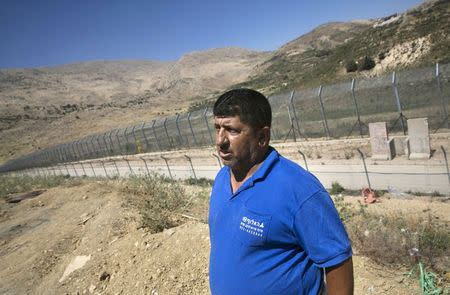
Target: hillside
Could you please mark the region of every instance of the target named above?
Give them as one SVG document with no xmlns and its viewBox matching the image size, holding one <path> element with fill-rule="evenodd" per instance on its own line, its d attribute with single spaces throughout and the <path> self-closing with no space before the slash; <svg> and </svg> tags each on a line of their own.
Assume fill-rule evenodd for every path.
<svg viewBox="0 0 450 295">
<path fill-rule="evenodd" d="M 268 93 L 272 93 L 294 88 L 305 88 L 342 81 L 347 81 L 355 77 L 371 77 L 389 71 L 423 66 L 437 62 L 444 63 L 450 62 L 450 37 L 449 33 L 450 23 L 450 1 L 446 0 L 428 1 L 423 4 L 404 13 L 364 22 L 338 23 L 331 23 L 323 25 L 303 36 L 288 43 L 273 53 L 272 57 L 262 65 L 263 70 L 255 71 L 249 80 L 239 86 L 258 88 Z M 366 56 L 374 60 L 375 68 L 371 70 L 354 73 L 346 73 L 345 65 L 350 61 L 360 61 Z"/>
<path fill-rule="evenodd" d="M 75 140 L 87 135 L 122 127 L 210 105 L 218 93 L 233 87 L 250 87 L 258 89 L 267 95 L 296 88 L 305 88 L 342 81 L 348 81 L 355 77 L 369 77 L 379 75 L 389 71 L 423 66 L 439 62 L 443 63 L 450 62 L 450 35 L 450 0 L 436 0 L 427 2 L 406 12 L 372 20 L 324 24 L 306 34 L 287 43 L 274 52 L 258 52 L 234 47 L 220 48 L 186 54 L 177 61 L 168 62 L 146 61 L 99 61 L 65 65 L 51 68 L 0 70 L 0 163 L 44 147 L 71 140 Z M 346 65 L 351 62 L 359 63 L 366 56 L 375 62 L 372 70 L 346 72 Z"/>
<path fill-rule="evenodd" d="M 192 102 L 222 90 L 229 86 L 246 80 L 251 70 L 264 59 L 267 54 L 243 49 L 230 47 L 190 53 L 173 62 L 135 61 L 118 61 L 112 62 L 102 61 L 73 64 L 51 68 L 0 70 L 0 162 L 37 149 L 70 140 L 74 140 L 88 134 L 139 123 L 156 117 L 185 111 Z"/>
</svg>

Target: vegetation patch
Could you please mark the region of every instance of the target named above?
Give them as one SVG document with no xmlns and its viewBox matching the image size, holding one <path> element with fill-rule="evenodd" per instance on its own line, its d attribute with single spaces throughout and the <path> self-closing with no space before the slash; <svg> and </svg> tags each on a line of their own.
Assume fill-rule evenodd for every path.
<svg viewBox="0 0 450 295">
<path fill-rule="evenodd" d="M 32 190 L 45 189 L 60 186 L 75 186 L 81 184 L 83 180 L 79 178 L 71 178 L 67 176 L 32 176 L 24 175 L 22 176 L 0 176 L 0 198 L 3 198 L 9 195 L 17 193 L 28 192 Z"/>
<path fill-rule="evenodd" d="M 141 177 L 134 176 L 124 180 L 121 189 L 123 193 L 127 194 L 127 199 L 130 205 L 136 207 L 140 213 L 142 220 L 142 226 L 146 228 L 152 233 L 160 232 L 166 229 L 180 225 L 181 221 L 179 217 L 176 213 L 180 213 L 188 204 L 188 199 L 184 188 L 177 182 L 161 176 L 153 175 Z"/>
<path fill-rule="evenodd" d="M 421 263 L 437 273 L 442 274 L 449 269 L 446 263 L 450 249 L 450 232 L 447 224 L 440 222 L 438 218 L 430 214 L 425 218 L 417 216 L 409 217 L 399 214 L 379 214 L 368 212 L 367 206 L 360 203 L 358 206 L 354 206 L 347 202 L 342 198 L 338 197 L 334 199 L 336 207 L 346 227 L 354 248 L 361 254 L 370 258 L 380 264 L 413 267 L 417 267 L 418 263 Z"/>
</svg>

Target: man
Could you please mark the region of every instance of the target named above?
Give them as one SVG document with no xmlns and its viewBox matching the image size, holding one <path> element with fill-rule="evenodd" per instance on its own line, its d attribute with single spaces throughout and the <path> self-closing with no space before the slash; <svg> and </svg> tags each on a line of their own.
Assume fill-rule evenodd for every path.
<svg viewBox="0 0 450 295">
<path fill-rule="evenodd" d="M 269 146 L 271 119 L 271 108 L 265 96 L 256 91 L 248 89 L 237 89 L 226 92 L 217 99 L 213 110 L 215 123 L 217 152 L 225 166 L 219 171 L 214 183 L 210 201 L 209 222 L 211 242 L 210 265 L 210 286 L 212 295 L 227 295 L 324 294 L 324 278 L 326 282 L 327 294 L 353 294 L 353 273 L 351 245 L 331 199 L 326 191 L 316 178 L 296 164 L 279 155 L 276 150 Z"/>
</svg>

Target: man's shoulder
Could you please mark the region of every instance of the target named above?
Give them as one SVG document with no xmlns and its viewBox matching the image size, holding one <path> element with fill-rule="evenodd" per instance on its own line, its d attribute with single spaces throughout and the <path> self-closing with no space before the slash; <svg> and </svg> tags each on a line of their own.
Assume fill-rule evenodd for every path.
<svg viewBox="0 0 450 295">
<path fill-rule="evenodd" d="M 300 195 L 304 197 L 308 197 L 320 191 L 324 191 L 325 190 L 323 186 L 317 178 L 311 173 L 296 163 L 280 155 L 278 163 L 273 167 L 271 180 L 278 183 L 278 184 L 291 189 L 296 192 Z"/>
</svg>

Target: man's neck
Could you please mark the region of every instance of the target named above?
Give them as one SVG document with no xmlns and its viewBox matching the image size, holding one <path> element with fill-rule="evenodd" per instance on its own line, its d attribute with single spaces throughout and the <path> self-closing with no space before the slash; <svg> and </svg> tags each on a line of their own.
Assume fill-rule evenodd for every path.
<svg viewBox="0 0 450 295">
<path fill-rule="evenodd" d="M 254 163 L 250 163 L 247 167 L 241 167 L 233 169 L 231 169 L 231 181 L 232 189 L 233 193 L 235 193 L 243 183 L 253 175 L 263 163 L 269 152 L 269 150 L 265 152 L 259 157 L 257 159 Z"/>
</svg>

